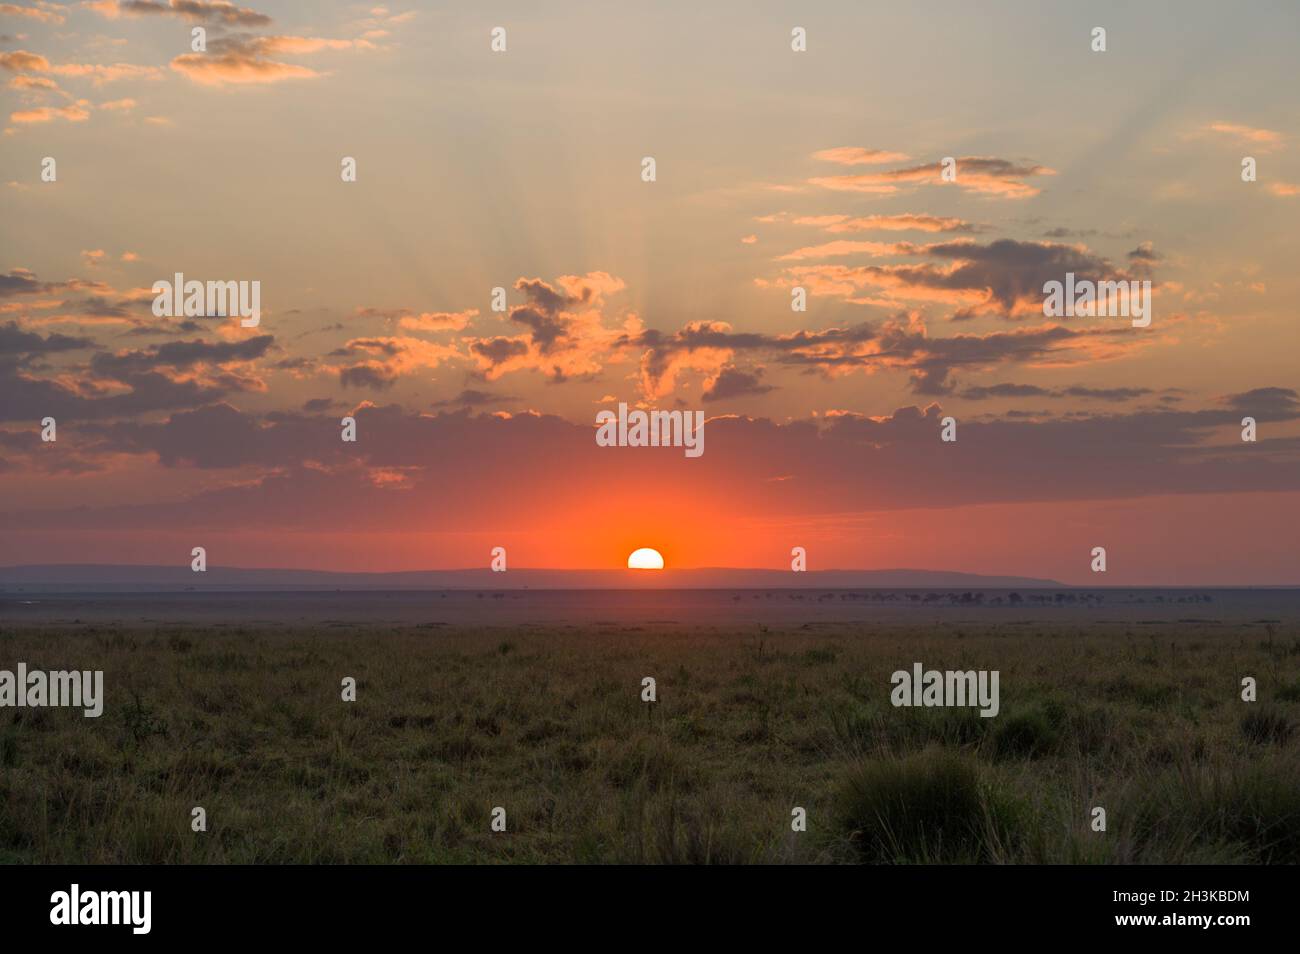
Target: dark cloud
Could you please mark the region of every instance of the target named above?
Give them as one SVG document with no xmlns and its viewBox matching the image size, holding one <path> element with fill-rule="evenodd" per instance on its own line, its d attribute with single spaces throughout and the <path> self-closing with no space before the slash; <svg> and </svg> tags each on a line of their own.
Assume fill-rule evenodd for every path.
<svg viewBox="0 0 1300 954">
<path fill-rule="evenodd" d="M 620 339 L 620 347 L 643 350 L 641 365 L 647 389 L 653 392 L 680 356 L 708 349 L 762 355 L 777 364 L 827 373 L 855 369 L 889 368 L 909 370 L 912 375 L 913 389 L 917 394 L 940 395 L 951 393 L 955 385 L 952 375 L 958 368 L 979 369 L 1040 361 L 1049 356 L 1081 355 L 1100 343 L 1121 340 L 1129 328 L 1103 325 L 1072 328 L 1049 326 L 976 334 L 963 334 L 936 338 L 929 335 L 924 324 L 901 314 L 879 324 L 866 322 L 851 326 L 779 335 L 732 332 L 724 322 L 695 322 L 670 335 L 653 329 Z"/>
<path fill-rule="evenodd" d="M 1108 401 L 1122 402 L 1153 394 L 1152 389 L 1144 388 L 1093 388 L 1081 386 L 1072 386 L 1060 390 L 1061 396 L 1090 398 Z"/>
<path fill-rule="evenodd" d="M 1004 383 L 988 386 L 969 387 L 961 391 L 959 397 L 969 400 L 983 400 L 995 398 L 1036 397 L 1063 398 L 1075 397 L 1117 402 L 1122 402 L 1154 394 L 1151 388 L 1093 388 L 1081 386 L 1075 386 L 1060 388 L 1048 388 L 1032 385 Z"/>
<path fill-rule="evenodd" d="M 309 372 L 315 370 L 318 365 L 315 359 L 307 357 L 294 357 L 292 358 L 286 358 L 275 362 L 270 366 L 275 370 L 298 371 Z"/>
<path fill-rule="evenodd" d="M 84 290 L 99 292 L 110 292 L 111 288 L 103 282 L 74 279 L 63 282 L 42 282 L 31 271 L 24 269 L 13 269 L 6 274 L 0 274 L 0 299 L 26 295 L 46 294 Z"/>
<path fill-rule="evenodd" d="M 77 391 L 63 382 L 30 377 L 14 367 L 0 364 L 0 420 L 38 420 L 47 415 L 81 420 L 102 419 L 148 412 L 200 406 L 223 397 L 228 389 L 171 378 L 156 371 L 132 371 L 115 376 L 117 383 L 126 387 L 127 391 L 107 393 L 92 383 Z"/>
<path fill-rule="evenodd" d="M 490 364 L 495 365 L 500 364 L 512 357 L 519 357 L 528 354 L 528 343 L 515 339 L 497 336 L 473 342 L 470 347 L 472 352 L 488 360 Z"/>
<path fill-rule="evenodd" d="M 1295 389 L 1275 387 L 1266 387 L 1227 396 L 1223 402 L 1237 411 L 1250 414 L 1258 419 L 1287 419 L 1300 412 L 1300 396 Z"/>
<path fill-rule="evenodd" d="M 560 347 L 570 347 L 578 326 L 575 310 L 600 305 L 603 281 L 610 277 L 598 272 L 582 278 L 568 275 L 555 285 L 538 278 L 516 280 L 514 287 L 525 294 L 529 303 L 509 308 L 509 319 L 529 329 L 529 339 L 540 355 L 546 355 Z"/>
<path fill-rule="evenodd" d="M 75 337 L 54 333 L 44 337 L 37 333 L 25 331 L 14 321 L 0 326 L 0 355 L 24 355 L 47 354 L 82 349 L 94 346 L 92 340 L 84 337 Z"/>
<path fill-rule="evenodd" d="M 115 376 L 164 366 L 176 368 L 185 368 L 201 363 L 217 365 L 255 360 L 266 354 L 274 340 L 272 335 L 261 335 L 236 342 L 208 342 L 201 340 L 170 342 L 155 346 L 147 350 L 116 353 L 100 352 L 92 359 L 91 366 L 98 373 Z"/>
<path fill-rule="evenodd" d="M 450 399 L 432 402 L 430 407 L 455 407 L 470 408 L 502 403 L 518 399 L 514 395 L 499 395 L 475 389 L 464 389 L 457 395 Z"/>
<path fill-rule="evenodd" d="M 1130 499 L 1147 495 L 1300 490 L 1300 440 L 1268 438 L 1248 447 L 1235 438 L 1241 414 L 1234 406 L 1189 410 L 1147 409 L 1125 414 L 1082 414 L 1035 420 L 1013 417 L 960 423 L 957 443 L 940 442 L 941 405 L 902 407 L 887 415 L 834 412 L 818 419 L 786 422 L 738 417 L 717 417 L 707 424 L 706 454 L 692 461 L 677 453 L 626 454 L 595 446 L 591 425 L 539 414 L 491 415 L 409 413 L 398 407 L 364 405 L 355 411 L 362 442 L 343 444 L 335 416 L 282 413 L 260 417 L 216 402 L 157 422 L 84 423 L 61 435 L 60 446 L 97 446 L 119 453 L 156 455 L 167 467 L 258 468 L 263 476 L 173 503 L 4 515 L 5 523 L 40 528 L 243 527 L 383 531 L 435 525 L 445 531 L 474 528 L 486 521 L 525 520 L 572 489 L 573 474 L 580 472 L 591 485 L 731 502 L 746 512 L 796 515 L 1056 500 Z M 405 475 L 400 491 L 372 479 L 375 471 Z M 1276 409 L 1272 420 L 1300 421 L 1300 409 L 1290 397 L 1287 411 Z M 24 451 L 4 449 L 11 462 Z"/>
<path fill-rule="evenodd" d="M 147 337 L 198 333 L 204 330 L 203 326 L 198 322 L 192 319 L 186 319 L 178 322 L 171 321 L 163 322 L 150 322 L 137 325 L 123 333 L 123 337 Z"/>
<path fill-rule="evenodd" d="M 897 301 L 949 301 L 957 308 L 951 319 L 961 321 L 989 312 L 1009 317 L 1042 315 L 1043 287 L 1048 281 L 1063 281 L 1067 272 L 1073 272 L 1077 280 L 1114 281 L 1150 277 L 1159 257 L 1147 244 L 1130 254 L 1128 270 L 1118 268 L 1107 259 L 1082 248 L 1057 242 L 999 239 L 986 244 L 970 239 L 958 239 L 931 244 L 901 243 L 891 247 L 892 254 L 934 260 L 907 263 L 852 265 L 820 263 L 790 266 L 777 284 L 808 286 L 813 292 L 853 298 L 862 289 L 877 289 Z"/>
<path fill-rule="evenodd" d="M 893 273 L 911 284 L 926 287 L 959 290 L 986 290 L 992 300 L 1008 315 L 1021 302 L 1042 302 L 1044 283 L 1053 280 L 1062 281 L 1066 272 L 1074 272 L 1078 279 L 1101 280 L 1116 279 L 1122 276 L 1104 259 L 1067 245 L 1001 239 L 985 245 L 968 240 L 927 246 L 927 255 L 958 263 L 952 270 L 937 270 L 929 266 L 905 267 Z"/>
<path fill-rule="evenodd" d="M 762 384 L 760 371 L 749 372 L 734 368 L 724 368 L 703 393 L 703 399 L 710 402 L 725 399 L 764 394 L 774 390 L 773 386 Z"/>
<path fill-rule="evenodd" d="M 248 8 L 241 8 L 230 2 L 206 2 L 202 0 L 172 0 L 168 3 L 155 2 L 155 0 L 122 0 L 117 6 L 122 12 L 135 15 L 175 16 L 194 22 L 217 23 L 229 26 L 252 27 L 269 25 L 272 21 L 271 17 Z"/>
<path fill-rule="evenodd" d="M 1048 389 L 1037 386 L 1011 383 L 1002 383 L 993 385 L 967 388 L 960 393 L 961 398 L 969 400 L 983 400 L 995 398 L 1051 396 L 1052 392 Z"/>
<path fill-rule="evenodd" d="M 340 383 L 345 387 L 367 388 L 372 390 L 381 391 L 389 389 L 395 384 L 398 376 L 396 372 L 383 366 L 372 364 L 359 364 L 342 368 L 338 371 Z"/>
<path fill-rule="evenodd" d="M 1128 252 L 1127 256 L 1132 272 L 1140 278 L 1148 278 L 1153 274 L 1155 265 L 1162 261 L 1163 257 L 1155 251 L 1151 242 L 1144 242 L 1136 248 Z"/>
</svg>

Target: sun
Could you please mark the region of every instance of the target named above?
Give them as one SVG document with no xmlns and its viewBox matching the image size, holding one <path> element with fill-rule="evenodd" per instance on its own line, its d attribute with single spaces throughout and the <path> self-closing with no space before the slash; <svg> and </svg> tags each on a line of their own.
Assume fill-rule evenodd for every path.
<svg viewBox="0 0 1300 954">
<path fill-rule="evenodd" d="M 650 548 L 639 548 L 630 554 L 627 561 L 628 569 L 655 570 L 661 570 L 664 566 L 663 556 L 657 550 Z"/>
</svg>

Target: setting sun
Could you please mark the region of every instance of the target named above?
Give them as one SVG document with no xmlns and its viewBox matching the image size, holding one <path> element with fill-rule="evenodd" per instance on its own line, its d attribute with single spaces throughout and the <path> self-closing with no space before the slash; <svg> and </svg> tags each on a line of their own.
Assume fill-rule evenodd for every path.
<svg viewBox="0 0 1300 954">
<path fill-rule="evenodd" d="M 656 550 L 651 548 L 639 548 L 628 556 L 627 565 L 629 569 L 639 569 L 658 570 L 663 569 L 664 563 L 662 555 Z"/>
</svg>

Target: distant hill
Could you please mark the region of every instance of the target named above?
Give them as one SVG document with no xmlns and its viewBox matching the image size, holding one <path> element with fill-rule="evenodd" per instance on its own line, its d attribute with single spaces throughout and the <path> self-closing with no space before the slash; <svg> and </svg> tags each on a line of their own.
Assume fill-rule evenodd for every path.
<svg viewBox="0 0 1300 954">
<path fill-rule="evenodd" d="M 68 564 L 0 567 L 0 592 L 31 591 L 125 591 L 150 592 L 188 590 L 318 590 L 564 589 L 684 588 L 688 589 L 865 588 L 958 588 L 987 589 L 1063 587 L 1054 580 L 913 569 L 865 570 L 820 570 L 797 573 L 787 570 L 729 568 L 703 568 L 654 571 L 599 570 L 513 569 L 500 574 L 483 569 L 410 571 L 389 573 L 347 573 L 292 569 L 212 567 L 202 574 L 192 572 L 187 565 L 177 566 Z"/>
</svg>

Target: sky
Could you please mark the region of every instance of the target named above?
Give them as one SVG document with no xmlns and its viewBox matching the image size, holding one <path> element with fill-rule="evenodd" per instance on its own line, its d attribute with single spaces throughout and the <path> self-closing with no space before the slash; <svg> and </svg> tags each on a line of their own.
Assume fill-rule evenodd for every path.
<svg viewBox="0 0 1300 954">
<path fill-rule="evenodd" d="M 1300 93 L 1294 68 L 1300 9 L 1289 3 L 819 3 L 225 3 L 202 0 L 0 4 L 0 563 L 189 563 L 192 546 L 205 546 L 210 564 L 370 571 L 486 566 L 496 545 L 519 567 L 616 568 L 635 547 L 657 547 L 669 566 L 784 566 L 802 545 L 810 569 L 908 567 L 1050 577 L 1083 585 L 1300 585 L 1300 381 L 1296 221 L 1300 206 Z M 595 414 L 618 407 L 705 412 L 705 450 L 596 446 Z M 1151 282 L 1150 326 L 1111 316 L 1047 317 L 1042 286 L 1071 274 L 1091 280 Z M 260 323 L 244 328 L 236 315 L 155 315 L 153 284 L 180 272 L 188 279 L 260 282 Z M 356 442 L 340 440 L 342 417 L 356 419 Z M 1097 546 L 1108 554 L 1105 574 L 1091 570 Z M 1256 420 L 1256 441 L 1242 440 L 1242 418 Z"/>
</svg>

